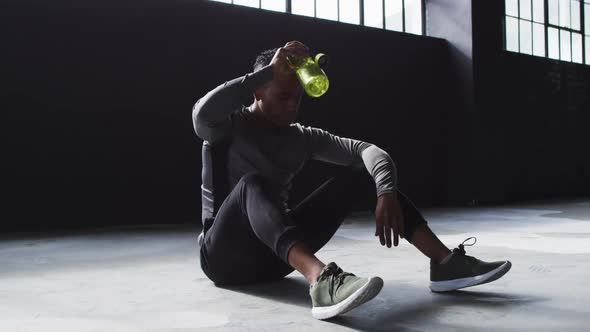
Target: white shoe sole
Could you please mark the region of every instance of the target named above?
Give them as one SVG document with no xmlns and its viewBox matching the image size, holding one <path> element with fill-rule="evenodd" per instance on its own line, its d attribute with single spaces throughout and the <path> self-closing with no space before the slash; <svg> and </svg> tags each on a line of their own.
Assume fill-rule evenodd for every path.
<svg viewBox="0 0 590 332">
<path fill-rule="evenodd" d="M 490 282 L 498 279 L 508 272 L 512 266 L 510 261 L 506 261 L 504 264 L 493 270 L 487 273 L 480 275 L 472 277 L 450 280 L 444 281 L 430 282 L 430 289 L 434 292 L 442 292 L 451 291 L 459 289 L 478 285 Z"/>
<path fill-rule="evenodd" d="M 316 307 L 312 307 L 312 315 L 314 318 L 322 320 L 331 318 L 338 315 L 345 313 L 374 298 L 381 290 L 383 286 L 383 280 L 379 277 L 370 277 L 365 285 L 364 285 L 347 298 L 341 302 L 332 306 Z"/>
</svg>

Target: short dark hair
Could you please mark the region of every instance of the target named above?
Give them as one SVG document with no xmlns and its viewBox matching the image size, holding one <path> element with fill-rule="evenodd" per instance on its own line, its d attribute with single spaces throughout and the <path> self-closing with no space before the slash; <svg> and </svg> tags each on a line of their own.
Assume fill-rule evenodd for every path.
<svg viewBox="0 0 590 332">
<path fill-rule="evenodd" d="M 270 64 L 271 61 L 275 54 L 279 48 L 275 48 L 273 49 L 269 49 L 262 52 L 258 55 L 253 66 L 253 68 L 254 72 L 255 72 Z"/>
</svg>

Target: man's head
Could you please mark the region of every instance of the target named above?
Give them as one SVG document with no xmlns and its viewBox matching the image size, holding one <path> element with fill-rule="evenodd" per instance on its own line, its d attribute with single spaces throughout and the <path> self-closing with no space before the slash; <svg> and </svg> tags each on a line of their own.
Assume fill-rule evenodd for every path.
<svg viewBox="0 0 590 332">
<path fill-rule="evenodd" d="M 280 82 L 274 79 L 261 87 L 255 91 L 255 98 L 254 105 L 257 110 L 261 111 L 264 116 L 273 123 L 278 126 L 288 126 L 296 120 L 303 91 L 294 71 L 292 77 L 288 80 Z M 253 68 L 255 72 L 270 64 L 278 49 L 278 48 L 263 51 L 258 55 L 254 64 Z"/>
</svg>

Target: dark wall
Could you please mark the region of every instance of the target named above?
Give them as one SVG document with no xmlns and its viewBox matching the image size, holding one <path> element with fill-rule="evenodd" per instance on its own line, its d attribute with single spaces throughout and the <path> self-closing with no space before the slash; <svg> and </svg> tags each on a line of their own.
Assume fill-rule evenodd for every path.
<svg viewBox="0 0 590 332">
<path fill-rule="evenodd" d="M 506 90 L 504 99 L 507 116 L 511 119 L 506 129 L 509 142 L 506 147 L 507 174 L 506 179 L 508 184 L 507 197 L 510 201 L 531 198 L 586 196 L 590 194 L 590 113 L 590 68 L 582 65 L 525 57 L 515 54 L 506 54 L 504 58 L 506 69 L 512 71 L 504 77 L 503 84 Z"/>
<path fill-rule="evenodd" d="M 504 51 L 504 1 L 474 1 L 474 53 L 475 95 L 479 120 L 476 140 L 481 148 L 475 162 L 479 171 L 481 197 L 488 201 L 512 201 L 534 199 L 590 195 L 590 136 L 588 132 L 590 125 L 590 102 L 590 66 L 513 53 Z"/>
<path fill-rule="evenodd" d="M 448 138 L 448 179 L 457 179 L 447 184 L 447 202 L 473 204 L 493 204 L 535 199 L 581 196 L 590 194 L 588 169 L 590 164 L 588 131 L 589 123 L 590 70 L 588 66 L 519 54 L 504 51 L 504 1 L 446 0 L 426 0 L 427 34 L 445 39 L 449 42 L 451 73 L 458 86 L 454 91 L 457 101 L 456 110 L 445 113 L 457 119 L 457 125 L 450 127 L 457 132 Z"/>
<path fill-rule="evenodd" d="M 484 202 L 496 202 L 561 197 L 570 197 L 590 194 L 590 136 L 588 132 L 590 125 L 590 102 L 590 66 L 576 64 L 504 51 L 504 1 L 473 1 L 474 43 L 474 64 L 476 115 L 474 143 L 477 147 L 474 162 L 479 199 Z"/>
<path fill-rule="evenodd" d="M 326 52 L 331 58 L 328 74 L 331 81 L 330 92 L 317 100 L 304 100 L 301 123 L 327 128 L 334 133 L 372 142 L 387 150 L 398 165 L 400 188 L 421 206 L 444 202 L 448 183 L 455 180 L 447 178 L 447 144 L 444 134 L 452 130 L 453 124 L 443 111 L 453 106 L 446 41 L 442 40 L 204 1 L 167 0 L 79 1 L 11 1 L 2 1 L 2 111 L 3 159 L 1 168 L 4 197 L 0 226 L 1 230 L 36 228 L 81 227 L 103 224 L 198 222 L 200 217 L 200 140 L 193 134 L 190 108 L 198 98 L 219 84 L 249 72 L 256 54 L 263 49 L 280 46 L 289 40 L 298 39 L 311 46 L 314 52 Z M 317 184 L 313 181 L 327 175 L 325 166 L 311 165 L 298 180 L 299 195 Z"/>
<path fill-rule="evenodd" d="M 473 71 L 474 79 L 473 96 L 475 107 L 472 119 L 473 165 L 472 171 L 473 181 L 473 200 L 477 203 L 498 203 L 507 201 L 507 189 L 506 176 L 509 169 L 512 165 L 507 164 L 505 146 L 510 143 L 511 138 L 506 136 L 506 127 L 511 120 L 507 115 L 503 102 L 505 95 L 505 90 L 499 79 L 503 74 L 505 67 L 502 62 L 503 50 L 503 5 L 497 5 L 502 1 L 488 1 L 484 4 L 480 1 L 472 1 L 473 41 Z"/>
<path fill-rule="evenodd" d="M 444 114 L 446 121 L 452 125 L 448 126 L 446 134 L 448 145 L 446 161 L 447 177 L 448 181 L 445 194 L 447 204 L 472 204 L 474 199 L 473 162 L 473 122 L 475 109 L 474 92 L 473 54 L 472 7 L 471 0 L 428 0 L 426 3 L 427 35 L 447 40 L 449 45 L 449 68 L 452 79 L 448 82 L 452 87 L 451 96 L 454 103 L 441 110 Z"/>
</svg>

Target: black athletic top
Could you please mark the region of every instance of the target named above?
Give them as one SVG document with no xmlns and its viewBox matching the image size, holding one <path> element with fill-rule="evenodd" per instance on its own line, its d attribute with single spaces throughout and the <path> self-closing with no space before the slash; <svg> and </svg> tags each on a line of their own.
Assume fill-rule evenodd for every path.
<svg viewBox="0 0 590 332">
<path fill-rule="evenodd" d="M 376 195 L 395 191 L 397 183 L 397 168 L 387 152 L 372 144 L 358 140 L 336 136 L 324 130 L 295 123 L 285 127 L 268 126 L 267 121 L 264 125 L 250 108 L 243 105 L 243 101 L 251 99 L 255 90 L 274 78 L 270 64 L 260 70 L 223 83 L 198 100 L 194 106 L 192 115 L 195 132 L 202 139 L 212 144 L 231 136 L 231 141 L 228 151 L 228 161 L 227 170 L 230 189 L 234 187 L 243 175 L 252 172 L 256 172 L 268 179 L 277 186 L 282 205 L 286 207 L 292 180 L 308 160 L 313 159 L 340 165 L 366 168 L 376 182 Z"/>
</svg>

